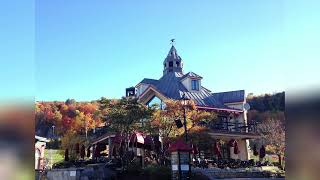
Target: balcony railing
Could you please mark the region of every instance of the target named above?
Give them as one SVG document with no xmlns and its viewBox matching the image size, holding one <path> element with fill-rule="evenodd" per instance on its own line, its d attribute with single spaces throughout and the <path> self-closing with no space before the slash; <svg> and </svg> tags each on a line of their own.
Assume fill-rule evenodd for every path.
<svg viewBox="0 0 320 180">
<path fill-rule="evenodd" d="M 237 133 L 252 133 L 256 134 L 257 132 L 257 124 L 255 123 L 248 123 L 230 122 L 215 122 L 209 124 L 209 128 L 217 132 Z"/>
</svg>

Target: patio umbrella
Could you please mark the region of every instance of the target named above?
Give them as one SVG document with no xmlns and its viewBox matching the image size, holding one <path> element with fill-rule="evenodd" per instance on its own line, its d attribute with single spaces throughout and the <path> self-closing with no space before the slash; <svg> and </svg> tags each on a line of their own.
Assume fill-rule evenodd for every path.
<svg viewBox="0 0 320 180">
<path fill-rule="evenodd" d="M 258 156 L 259 154 L 257 150 L 256 144 L 254 144 L 253 149 L 253 154 L 254 156 Z"/>
<path fill-rule="evenodd" d="M 69 156 L 68 149 L 65 150 L 65 155 L 63 156 L 65 156 L 64 160 L 67 161 L 69 161 Z"/>
<path fill-rule="evenodd" d="M 229 142 L 229 146 L 232 147 L 234 147 L 234 144 L 235 140 L 233 139 L 232 138 Z"/>
<path fill-rule="evenodd" d="M 192 150 L 193 154 L 198 154 L 199 153 L 198 148 L 197 146 L 193 144 L 192 146 Z"/>
<path fill-rule="evenodd" d="M 94 157 L 100 157 L 100 154 L 99 145 L 98 143 L 94 149 Z"/>
<path fill-rule="evenodd" d="M 239 150 L 237 141 L 235 139 L 234 144 L 234 154 L 238 154 L 240 151 Z"/>
<path fill-rule="evenodd" d="M 90 145 L 87 149 L 87 157 L 89 158 L 91 154 L 90 149 Z"/>
<path fill-rule="evenodd" d="M 215 142 L 214 149 L 214 154 L 218 156 L 218 158 L 221 158 L 222 157 L 221 152 L 219 145 L 219 143 Z"/>
<path fill-rule="evenodd" d="M 264 158 L 266 154 L 265 152 L 265 148 L 263 144 L 260 149 L 260 156 L 258 157 L 263 158 Z"/>
<path fill-rule="evenodd" d="M 85 156 L 85 146 L 83 144 L 81 147 L 80 154 L 80 156 L 83 160 Z"/>
</svg>

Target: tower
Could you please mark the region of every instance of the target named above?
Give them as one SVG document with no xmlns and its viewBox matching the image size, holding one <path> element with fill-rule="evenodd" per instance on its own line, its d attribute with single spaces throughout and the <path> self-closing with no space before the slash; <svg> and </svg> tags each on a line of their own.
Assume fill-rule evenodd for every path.
<svg viewBox="0 0 320 180">
<path fill-rule="evenodd" d="M 168 54 L 163 63 L 164 67 L 163 73 L 164 75 L 171 72 L 178 72 L 182 73 L 183 63 L 181 57 L 178 55 L 176 50 L 173 44 L 172 44 L 171 48 Z"/>
</svg>

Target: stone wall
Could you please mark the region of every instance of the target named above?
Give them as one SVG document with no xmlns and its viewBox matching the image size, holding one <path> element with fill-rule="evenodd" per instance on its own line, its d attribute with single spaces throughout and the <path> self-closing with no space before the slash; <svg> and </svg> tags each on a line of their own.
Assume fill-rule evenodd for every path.
<svg viewBox="0 0 320 180">
<path fill-rule="evenodd" d="M 261 178 L 274 177 L 278 176 L 278 173 L 277 172 L 267 171 L 260 167 L 256 167 L 252 168 L 248 168 L 230 169 L 208 168 L 206 169 L 196 168 L 192 168 L 192 172 L 195 173 L 199 173 L 204 175 L 208 177 L 209 178 Z"/>
<path fill-rule="evenodd" d="M 97 179 L 101 179 L 112 180 L 116 178 L 116 173 L 108 168 L 103 165 L 105 164 L 92 164 L 94 165 L 89 165 L 85 167 L 81 168 L 75 168 L 57 169 L 47 170 L 43 175 L 46 179 L 51 180 L 82 180 Z M 40 175 L 39 171 L 36 171 L 36 180 L 40 179 Z"/>
</svg>

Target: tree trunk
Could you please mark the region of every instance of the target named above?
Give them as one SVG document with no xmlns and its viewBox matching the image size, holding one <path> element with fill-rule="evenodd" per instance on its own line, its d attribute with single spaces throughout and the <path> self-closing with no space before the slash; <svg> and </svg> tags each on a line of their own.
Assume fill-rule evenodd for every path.
<svg viewBox="0 0 320 180">
<path fill-rule="evenodd" d="M 282 162 L 282 158 L 281 154 L 277 154 L 278 158 L 278 161 L 280 169 L 283 169 Z"/>
</svg>

